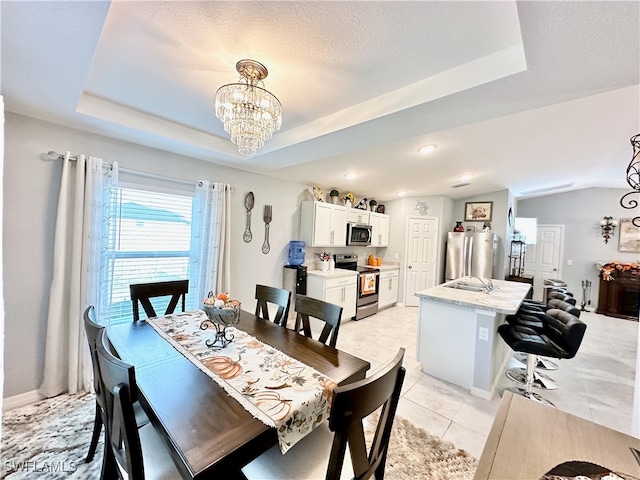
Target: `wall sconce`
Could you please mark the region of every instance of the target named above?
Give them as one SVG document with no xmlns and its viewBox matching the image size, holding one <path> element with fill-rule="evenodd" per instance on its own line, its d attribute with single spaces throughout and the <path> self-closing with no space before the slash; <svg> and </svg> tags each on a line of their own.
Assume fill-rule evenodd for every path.
<svg viewBox="0 0 640 480">
<path fill-rule="evenodd" d="M 605 245 L 607 244 L 610 237 L 612 237 L 615 231 L 615 227 L 619 224 L 616 220 L 613 220 L 611 216 L 606 216 L 600 221 L 601 233 L 604 238 Z"/>
</svg>

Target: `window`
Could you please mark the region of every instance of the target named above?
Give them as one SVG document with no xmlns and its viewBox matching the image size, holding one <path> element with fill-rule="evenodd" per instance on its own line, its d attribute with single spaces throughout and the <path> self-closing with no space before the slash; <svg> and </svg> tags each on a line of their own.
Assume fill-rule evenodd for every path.
<svg viewBox="0 0 640 480">
<path fill-rule="evenodd" d="M 106 316 L 110 323 L 120 323 L 132 320 L 132 308 L 129 290 L 129 284 L 178 280 L 188 278 L 191 254 L 191 236 L 193 204 L 193 195 L 183 193 L 175 194 L 134 188 L 118 187 L 112 193 L 105 255 L 109 281 L 105 292 Z M 159 315 L 164 310 L 169 300 L 160 298 L 153 302 Z M 187 303 L 192 303 L 188 294 Z"/>
</svg>

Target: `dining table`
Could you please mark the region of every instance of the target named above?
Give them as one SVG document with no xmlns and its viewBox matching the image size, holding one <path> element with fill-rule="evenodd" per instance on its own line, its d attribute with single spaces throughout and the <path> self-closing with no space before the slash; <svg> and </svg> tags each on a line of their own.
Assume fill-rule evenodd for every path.
<svg viewBox="0 0 640 480">
<path fill-rule="evenodd" d="M 568 413 L 556 408 L 526 398 L 509 391 L 505 391 L 474 475 L 474 480 L 513 480 L 586 478 L 633 479 L 640 478 L 640 439 Z"/>
<path fill-rule="evenodd" d="M 169 450 L 183 478 L 188 479 L 223 478 L 242 478 L 241 468 L 278 443 L 277 430 L 257 419 L 219 385 L 177 350 L 146 321 L 144 320 L 107 326 L 107 335 L 117 354 L 125 362 L 134 365 L 140 403 Z M 341 385 L 363 379 L 370 367 L 369 362 L 314 340 L 292 330 L 275 324 L 241 309 L 238 328 L 262 342 L 311 367 Z"/>
</svg>

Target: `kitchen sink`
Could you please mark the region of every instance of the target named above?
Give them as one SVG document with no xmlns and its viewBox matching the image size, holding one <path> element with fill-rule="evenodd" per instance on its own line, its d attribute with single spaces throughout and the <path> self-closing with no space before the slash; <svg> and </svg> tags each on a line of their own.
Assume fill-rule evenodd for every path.
<svg viewBox="0 0 640 480">
<path fill-rule="evenodd" d="M 484 292 L 486 291 L 485 287 L 477 285 L 478 284 L 472 284 L 464 282 L 456 282 L 456 283 L 445 285 L 446 287 L 456 289 L 474 292 Z"/>
</svg>

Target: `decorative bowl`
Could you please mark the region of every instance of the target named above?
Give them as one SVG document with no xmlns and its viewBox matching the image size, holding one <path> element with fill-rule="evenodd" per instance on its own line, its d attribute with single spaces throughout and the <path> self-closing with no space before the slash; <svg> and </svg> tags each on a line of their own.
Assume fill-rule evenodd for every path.
<svg viewBox="0 0 640 480">
<path fill-rule="evenodd" d="M 240 313 L 240 304 L 238 303 L 232 307 L 218 308 L 207 304 L 203 304 L 203 309 L 209 319 L 215 324 L 223 326 L 223 327 L 235 325 L 239 323 Z"/>
</svg>

